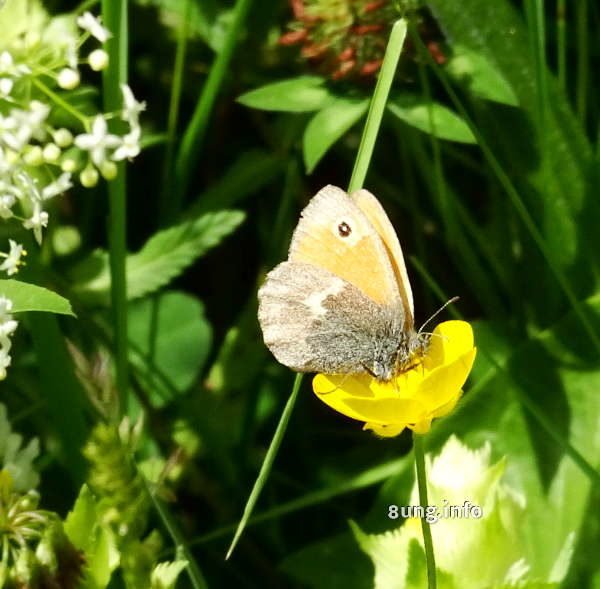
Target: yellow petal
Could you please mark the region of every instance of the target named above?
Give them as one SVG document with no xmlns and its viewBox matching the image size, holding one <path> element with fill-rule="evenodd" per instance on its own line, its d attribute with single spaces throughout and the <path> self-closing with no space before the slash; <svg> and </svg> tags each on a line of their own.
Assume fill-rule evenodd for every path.
<svg viewBox="0 0 600 589">
<path fill-rule="evenodd" d="M 424 364 L 426 368 L 430 370 L 442 365 L 452 362 L 460 356 L 466 353 L 474 347 L 474 343 L 473 332 L 470 324 L 465 321 L 453 320 L 440 323 L 434 330 L 427 353 L 424 359 Z"/>
<path fill-rule="evenodd" d="M 405 399 L 397 397 L 388 397 L 386 398 L 373 400 L 357 398 L 348 398 L 342 403 L 355 415 L 360 415 L 361 420 L 372 423 L 381 425 L 413 423 L 423 418 L 427 412 L 423 404 L 411 399 Z M 349 413 L 342 410 L 341 412 L 350 416 Z"/>
<path fill-rule="evenodd" d="M 435 418 L 443 417 L 453 411 L 455 407 L 462 395 L 463 391 L 459 389 L 456 393 L 453 398 L 451 398 L 449 402 L 433 411 L 432 412 L 432 416 Z"/>
<path fill-rule="evenodd" d="M 374 398 L 373 392 L 366 386 L 363 379 L 345 375 L 329 375 L 317 374 L 313 380 L 313 390 L 318 397 L 322 401 L 333 409 L 351 418 L 362 421 L 366 421 L 360 413 L 353 410 L 345 404 L 346 400 L 354 398 Z"/>
<path fill-rule="evenodd" d="M 476 350 L 473 348 L 465 354 L 444 365 L 439 366 L 428 374 L 422 381 L 418 389 L 413 396 L 414 399 L 419 401 L 426 405 L 430 410 L 434 410 L 443 405 L 447 404 L 463 386 L 471 370 L 475 358 Z"/>
<path fill-rule="evenodd" d="M 371 430 L 377 435 L 381 437 L 394 437 L 399 435 L 405 429 L 405 425 L 393 425 L 385 426 L 371 423 L 367 423 L 363 426 L 363 430 Z"/>
<path fill-rule="evenodd" d="M 408 426 L 414 433 L 419 434 L 425 434 L 429 432 L 431 426 L 432 416 L 428 416 L 427 418 L 423 419 L 416 423 Z"/>
</svg>

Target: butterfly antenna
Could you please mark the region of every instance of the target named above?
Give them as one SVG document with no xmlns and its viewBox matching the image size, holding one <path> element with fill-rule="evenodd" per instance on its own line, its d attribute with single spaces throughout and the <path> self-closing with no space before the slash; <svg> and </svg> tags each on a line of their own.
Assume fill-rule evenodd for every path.
<svg viewBox="0 0 600 589">
<path fill-rule="evenodd" d="M 421 334 L 424 327 L 427 325 L 449 305 L 459 300 L 459 296 L 455 296 L 446 302 L 432 315 L 426 320 L 418 330 L 418 334 Z"/>
</svg>

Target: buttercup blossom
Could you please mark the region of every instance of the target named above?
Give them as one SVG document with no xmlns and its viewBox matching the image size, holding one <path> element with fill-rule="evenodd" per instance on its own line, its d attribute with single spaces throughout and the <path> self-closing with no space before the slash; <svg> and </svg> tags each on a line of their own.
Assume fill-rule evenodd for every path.
<svg viewBox="0 0 600 589">
<path fill-rule="evenodd" d="M 398 436 L 406 427 L 420 434 L 428 433 L 433 419 L 444 416 L 453 410 L 462 393 L 462 388 L 471 370 L 476 353 L 471 325 L 463 321 L 448 321 L 438 325 L 434 330 L 429 347 L 423 358 L 416 358 L 414 366 L 389 382 L 380 382 L 368 375 L 317 375 L 313 381 L 313 390 L 322 401 L 337 411 L 353 419 L 365 422 L 364 429 L 368 429 L 383 437 Z"/>
</svg>

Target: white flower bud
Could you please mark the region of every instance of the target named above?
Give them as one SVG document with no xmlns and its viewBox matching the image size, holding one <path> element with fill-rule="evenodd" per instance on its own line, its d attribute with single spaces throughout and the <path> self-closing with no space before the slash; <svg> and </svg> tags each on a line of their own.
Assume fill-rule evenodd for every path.
<svg viewBox="0 0 600 589">
<path fill-rule="evenodd" d="M 73 135 L 68 129 L 64 128 L 59 128 L 61 129 L 56 130 L 53 135 L 54 141 L 59 147 L 63 148 L 67 147 L 71 145 L 73 141 Z"/>
<path fill-rule="evenodd" d="M 44 161 L 43 153 L 41 147 L 37 145 L 32 146 L 27 146 L 23 158 L 27 165 L 36 166 L 41 165 Z"/>
<path fill-rule="evenodd" d="M 70 90 L 76 88 L 79 84 L 80 80 L 80 76 L 78 71 L 70 68 L 64 68 L 59 72 L 57 82 L 60 87 L 66 90 Z"/>
<path fill-rule="evenodd" d="M 14 81 L 12 79 L 8 78 L 1 78 L 0 81 L 0 96 L 5 97 L 9 96 L 12 91 L 14 85 Z"/>
<path fill-rule="evenodd" d="M 89 164 L 81 173 L 79 177 L 81 183 L 84 187 L 89 188 L 93 187 L 97 184 L 99 176 L 96 169 Z"/>
<path fill-rule="evenodd" d="M 43 157 L 45 162 L 52 163 L 56 163 L 60 157 L 61 153 L 60 147 L 53 143 L 49 143 L 44 146 L 43 151 Z"/>
<path fill-rule="evenodd" d="M 102 49 L 96 49 L 89 54 L 88 59 L 91 70 L 98 71 L 104 70 L 108 66 L 109 58 L 107 52 Z"/>
<path fill-rule="evenodd" d="M 113 180 L 117 175 L 118 169 L 116 164 L 111 161 L 105 160 L 101 165 L 100 170 L 103 177 L 107 180 Z"/>
<path fill-rule="evenodd" d="M 78 163 L 75 159 L 68 157 L 61 162 L 61 169 L 63 172 L 67 172 L 72 173 L 74 172 L 78 169 L 79 165 Z"/>
</svg>

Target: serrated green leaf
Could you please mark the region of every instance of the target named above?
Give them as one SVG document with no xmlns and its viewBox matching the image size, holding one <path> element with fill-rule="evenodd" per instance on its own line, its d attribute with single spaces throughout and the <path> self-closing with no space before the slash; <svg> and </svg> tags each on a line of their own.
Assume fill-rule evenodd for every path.
<svg viewBox="0 0 600 589">
<path fill-rule="evenodd" d="M 179 292 L 168 292 L 152 299 L 146 299 L 130 304 L 128 323 L 131 361 L 138 369 L 138 376 L 147 386 L 152 404 L 156 407 L 162 406 L 175 395 L 186 391 L 194 382 L 202 370 L 210 351 L 212 340 L 212 330 L 204 315 L 204 309 L 202 303 L 190 295 Z"/>
<path fill-rule="evenodd" d="M 333 102 L 315 114 L 306 127 L 303 138 L 303 148 L 304 160 L 308 173 L 312 172 L 318 163 L 326 153 L 346 132 L 364 116 L 368 108 L 369 103 L 368 99 L 357 100 L 342 98 L 336 98 Z"/>
<path fill-rule="evenodd" d="M 308 112 L 317 110 L 324 107 L 332 98 L 328 90 L 324 85 L 324 78 L 313 76 L 302 76 L 271 83 L 243 94 L 236 100 L 240 103 L 251 108 L 270 111 L 295 112 Z"/>
<path fill-rule="evenodd" d="M 387 106 L 390 112 L 406 123 L 424 132 L 446 140 L 471 144 L 476 143 L 475 138 L 465 121 L 456 113 L 440 103 L 432 102 L 423 97 L 412 95 L 403 95 L 390 101 Z"/>
<path fill-rule="evenodd" d="M 240 225 L 246 216 L 240 211 L 230 211 L 224 210 L 205 214 L 194 220 L 188 221 L 158 232 L 147 241 L 140 251 L 127 257 L 127 288 L 128 300 L 132 300 L 153 292 L 166 285 L 185 270 L 193 261 L 217 245 Z M 107 305 L 110 299 L 110 272 L 107 252 L 95 251 L 76 267 L 72 274 L 72 280 L 77 285 L 73 288 L 81 298 L 87 301 Z"/>
<path fill-rule="evenodd" d="M 518 106 L 518 99 L 511 85 L 494 64 L 482 54 L 458 44 L 453 46 L 453 54 L 446 67 L 448 73 L 459 82 L 464 83 L 473 94 L 482 98 L 511 106 Z"/>
<path fill-rule="evenodd" d="M 45 288 L 35 285 L 15 280 L 0 280 L 0 295 L 8 298 L 13 302 L 12 313 L 17 313 L 31 311 L 45 312 L 75 316 L 73 312 L 69 301 L 63 297 Z"/>
</svg>

